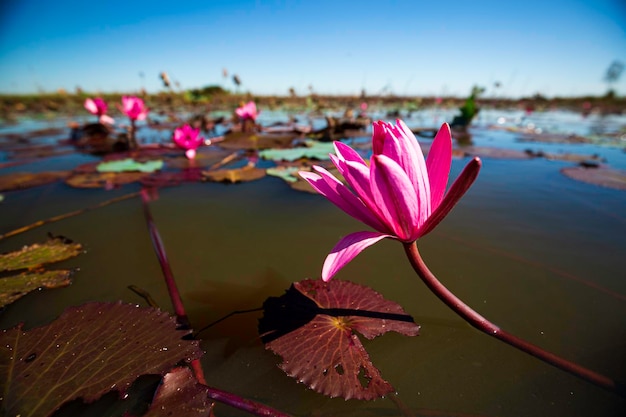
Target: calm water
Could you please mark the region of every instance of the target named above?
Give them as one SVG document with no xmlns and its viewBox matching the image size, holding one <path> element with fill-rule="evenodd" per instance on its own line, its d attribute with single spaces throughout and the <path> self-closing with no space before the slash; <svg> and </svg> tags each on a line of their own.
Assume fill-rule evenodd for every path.
<svg viewBox="0 0 626 417">
<path fill-rule="evenodd" d="M 424 258 L 431 269 L 459 297 L 502 328 L 573 361 L 611 377 L 626 381 L 626 193 L 577 182 L 559 174 L 559 169 L 572 163 L 544 160 L 504 160 L 484 158 L 484 167 L 475 185 L 439 227 L 419 243 Z M 399 243 L 385 240 L 362 253 L 335 277 L 367 285 L 402 305 L 422 327 L 421 336 L 410 338 L 391 333 L 364 343 L 376 367 L 397 390 L 396 402 L 386 399 L 369 402 L 330 399 L 308 390 L 277 368 L 279 358 L 262 347 L 256 331 L 257 312 L 232 318 L 203 333 L 204 368 L 209 384 L 265 403 L 286 412 L 303 416 L 401 416 L 397 401 L 419 416 L 625 416 L 626 401 L 543 363 L 468 326 L 428 291 L 412 270 Z M 163 189 L 151 207 L 192 323 L 198 328 L 234 310 L 259 307 L 267 296 L 280 296 L 293 281 L 318 277 L 325 256 L 342 235 L 365 228 L 319 196 L 293 191 L 278 178 L 267 177 L 259 181 L 237 185 L 201 183 Z M 23 320 L 28 328 L 49 322 L 68 306 L 90 301 L 144 302 L 126 288 L 130 283 L 146 289 L 164 309 L 169 309 L 169 300 L 148 234 L 140 200 L 132 199 L 58 222 L 0 241 L 0 253 L 45 239 L 48 232 L 66 236 L 85 245 L 86 253 L 57 266 L 80 268 L 69 288 L 32 293 L 7 308 L 0 316 L 0 326 L 5 329 Z M 135 184 L 111 191 L 74 189 L 59 183 L 6 194 L 0 206 L 0 234 L 41 219 L 78 209 L 139 189 Z M 626 154 L 620 148 L 593 145 L 559 145 L 516 143 L 514 133 L 483 129 L 499 117 L 507 118 L 504 123 L 520 123 L 521 112 L 484 112 L 474 131 L 475 145 L 604 155 L 612 167 L 626 168 Z M 594 122 L 569 113 L 542 113 L 530 121 L 556 131 L 585 134 Z M 89 156 L 66 156 L 36 164 L 0 170 L 0 174 L 33 169 L 65 169 L 96 159 Z M 436 125 L 450 115 L 433 111 L 416 114 L 408 120 L 415 125 Z M 246 415 L 221 406 L 217 414 L 222 417 Z M 453 161 L 453 178 L 463 168 L 467 159 Z M 605 122 L 610 126 L 624 126 L 620 118 Z"/>
</svg>

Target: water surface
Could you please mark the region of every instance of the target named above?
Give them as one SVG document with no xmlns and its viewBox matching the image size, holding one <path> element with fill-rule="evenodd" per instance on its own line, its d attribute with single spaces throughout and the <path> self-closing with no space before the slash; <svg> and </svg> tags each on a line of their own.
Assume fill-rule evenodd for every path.
<svg viewBox="0 0 626 417">
<path fill-rule="evenodd" d="M 501 327 L 544 348 L 615 379 L 626 380 L 626 283 L 624 271 L 626 248 L 626 192 L 577 182 L 562 175 L 558 170 L 573 163 L 541 159 L 523 160 L 484 159 L 484 166 L 475 185 L 439 227 L 418 243 L 423 256 L 432 271 L 458 296 Z M 397 402 L 423 416 L 614 416 L 626 414 L 626 401 L 526 355 L 470 327 L 433 296 L 413 272 L 399 243 L 385 240 L 362 253 L 335 277 L 371 287 L 400 304 L 422 327 L 420 336 L 411 338 L 391 333 L 364 343 L 380 372 L 397 390 L 396 402 L 387 399 L 365 402 L 331 399 L 310 391 L 277 368 L 279 358 L 263 348 L 255 328 L 259 312 L 231 318 L 203 333 L 204 369 L 209 384 L 267 404 L 297 416 L 401 416 Z M 293 281 L 318 277 L 325 255 L 343 235 L 367 228 L 340 211 L 321 196 L 293 191 L 279 179 L 268 177 L 258 181 L 235 185 L 197 183 L 162 189 L 151 207 L 192 323 L 197 329 L 234 310 L 258 308 L 266 297 L 281 295 Z M 69 288 L 32 293 L 6 308 L 0 316 L 2 329 L 23 322 L 27 328 L 47 323 L 69 306 L 91 301 L 144 302 L 127 288 L 131 283 L 147 290 L 163 309 L 171 310 L 162 275 L 150 241 L 139 199 L 130 199 L 0 241 L 0 253 L 46 239 L 46 233 L 66 236 L 84 245 L 87 252 L 57 266 L 79 268 Z M 0 206 L 0 233 L 48 217 L 78 209 L 140 189 L 132 184 L 113 191 L 72 189 L 62 182 L 6 194 Z M 550 149 L 602 154 L 615 167 L 626 167 L 626 157 L 621 149 L 592 145 L 519 144 L 514 133 L 482 129 L 480 123 L 473 134 L 476 145 Z M 91 156 L 52 158 L 46 169 L 71 168 L 78 159 L 96 160 Z M 453 178 L 462 170 L 468 159 L 453 160 Z M 220 406 L 219 417 L 248 415 Z M 413 124 L 432 115 L 413 116 Z"/>
</svg>

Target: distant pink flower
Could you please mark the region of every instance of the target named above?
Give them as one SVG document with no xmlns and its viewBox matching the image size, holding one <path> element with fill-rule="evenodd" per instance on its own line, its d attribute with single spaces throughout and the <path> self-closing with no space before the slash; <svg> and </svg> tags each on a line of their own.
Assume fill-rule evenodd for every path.
<svg viewBox="0 0 626 417">
<path fill-rule="evenodd" d="M 246 104 L 236 109 L 235 112 L 239 118 L 243 120 L 248 119 L 255 120 L 260 112 L 258 112 L 254 101 L 251 101 Z"/>
<path fill-rule="evenodd" d="M 131 96 L 122 96 L 122 104 L 121 111 L 125 114 L 132 120 L 144 120 L 147 116 L 148 110 L 145 106 L 143 100 L 137 97 Z"/>
<path fill-rule="evenodd" d="M 92 114 L 100 116 L 107 113 L 108 107 L 105 101 L 101 98 L 97 98 L 91 99 L 92 98 L 87 98 L 84 103 L 84 107 Z"/>
<path fill-rule="evenodd" d="M 101 123 L 113 124 L 114 120 L 110 116 L 106 115 L 108 107 L 105 101 L 101 98 L 97 98 L 91 99 L 92 98 L 87 98 L 84 103 L 84 106 L 90 113 L 98 116 Z"/>
<path fill-rule="evenodd" d="M 446 190 L 452 158 L 452 145 L 450 129 L 447 124 L 442 125 L 433 142 L 426 161 L 414 135 L 402 121 L 398 120 L 396 125 L 381 121 L 373 123 L 372 154 L 369 166 L 355 150 L 340 142 L 334 143 L 337 156 L 331 154 L 331 159 L 348 184 L 349 188 L 322 167 L 314 166 L 315 173 L 303 171 L 299 173 L 314 189 L 348 214 L 376 230 L 352 233 L 342 238 L 327 257 L 322 270 L 322 279 L 327 282 L 339 270 L 365 249 L 384 238 L 392 238 L 408 243 L 413 242 L 430 232 L 449 212 L 469 188 L 478 174 L 481 164 L 480 159 L 474 158 L 466 167 L 446 194 Z"/>
<path fill-rule="evenodd" d="M 186 124 L 179 128 L 175 129 L 173 136 L 173 141 L 181 148 L 186 150 L 186 155 L 188 159 L 194 159 L 196 155 L 196 149 L 201 146 L 204 141 L 203 137 L 199 135 L 200 131 L 199 129 L 193 129 L 190 125 Z"/>
</svg>

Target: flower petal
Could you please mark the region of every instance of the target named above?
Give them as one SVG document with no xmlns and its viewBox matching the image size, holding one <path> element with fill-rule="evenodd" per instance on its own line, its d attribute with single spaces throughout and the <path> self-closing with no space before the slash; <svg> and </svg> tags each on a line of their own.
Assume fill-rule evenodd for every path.
<svg viewBox="0 0 626 417">
<path fill-rule="evenodd" d="M 340 181 L 324 168 L 319 166 L 313 166 L 314 170 L 319 173 L 327 185 L 341 200 L 341 205 L 334 203 L 351 216 L 371 227 L 381 232 L 387 232 L 387 228 L 368 208 L 361 199 L 352 192 Z M 318 191 L 324 195 L 332 201 L 328 195 Z"/>
<path fill-rule="evenodd" d="M 415 189 L 416 193 L 421 200 L 419 201 L 428 201 L 428 205 L 423 208 L 427 211 L 426 215 L 430 215 L 431 211 L 431 207 L 430 203 L 431 199 L 431 188 L 429 175 L 421 148 L 414 134 L 403 121 L 398 119 L 397 124 L 396 133 L 399 137 L 397 151 L 400 155 L 394 156 L 388 155 L 397 162 L 407 174 Z M 385 149 L 385 155 L 387 155 L 387 149 Z"/>
<path fill-rule="evenodd" d="M 87 98 L 84 103 L 84 106 L 86 110 L 93 114 L 98 114 L 98 109 L 96 104 L 93 99 L 89 98 Z"/>
<path fill-rule="evenodd" d="M 368 247 L 376 243 L 384 238 L 393 238 L 393 236 L 376 232 L 363 231 L 350 234 L 342 238 L 331 251 L 325 261 L 322 270 L 322 280 L 329 281 L 336 273 L 353 259 L 361 252 Z"/>
<path fill-rule="evenodd" d="M 363 158 L 353 149 L 349 146 L 341 142 L 335 141 L 333 144 L 338 158 L 341 160 L 346 161 L 358 162 L 364 165 L 367 165 Z"/>
<path fill-rule="evenodd" d="M 419 199 L 411 182 L 401 166 L 395 161 L 384 155 L 373 155 L 371 169 L 371 178 L 372 184 L 371 191 L 375 202 L 388 226 L 401 241 L 411 241 L 416 239 L 415 235 L 419 226 L 427 219 L 427 214 L 423 209 L 425 201 Z"/>
<path fill-rule="evenodd" d="M 344 185 L 340 183 L 340 186 L 334 187 L 320 175 L 306 171 L 300 171 L 299 175 L 304 179 L 320 194 L 321 194 L 338 207 L 349 215 L 366 224 L 373 228 L 372 219 L 364 215 L 352 205 L 344 198 L 344 194 L 350 194 L 355 198 L 349 190 Z"/>
<path fill-rule="evenodd" d="M 446 216 L 470 187 L 476 179 L 482 164 L 481 160 L 475 156 L 467 165 L 459 176 L 452 185 L 440 204 L 434 211 L 427 221 L 423 224 L 418 237 L 422 237 L 434 229 Z"/>
<path fill-rule="evenodd" d="M 105 114 L 102 114 L 99 119 L 100 123 L 113 125 L 115 122 L 115 120 L 111 117 Z"/>
<path fill-rule="evenodd" d="M 452 159 L 452 144 L 450 128 L 448 124 L 444 123 L 436 134 L 426 160 L 426 165 L 430 182 L 431 200 L 431 210 L 434 211 L 440 205 L 446 190 Z"/>
</svg>

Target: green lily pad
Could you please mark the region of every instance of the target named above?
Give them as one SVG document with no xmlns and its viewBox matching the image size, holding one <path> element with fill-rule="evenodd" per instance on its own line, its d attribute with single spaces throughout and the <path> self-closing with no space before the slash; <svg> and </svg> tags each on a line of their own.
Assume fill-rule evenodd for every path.
<svg viewBox="0 0 626 417">
<path fill-rule="evenodd" d="M 322 160 L 330 160 L 329 154 L 334 152 L 334 148 L 333 143 L 313 141 L 305 141 L 306 146 L 287 149 L 270 149 L 259 151 L 259 157 L 270 160 L 277 160 L 294 161 L 302 158 Z"/>
<path fill-rule="evenodd" d="M 163 168 L 163 160 L 152 160 L 144 162 L 138 162 L 131 158 L 109 161 L 100 163 L 96 168 L 98 172 L 129 172 L 136 171 L 148 173 L 154 172 Z"/>
<path fill-rule="evenodd" d="M 0 280 L 0 309 L 11 303 L 32 291 L 42 288 L 51 289 L 65 287 L 71 284 L 70 276 L 72 271 L 66 270 L 54 270 L 52 271 L 46 271 L 38 273 L 23 273 L 19 275 L 2 278 Z"/>
<path fill-rule="evenodd" d="M 66 243 L 61 239 L 52 239 L 42 244 L 35 244 L 23 247 L 21 250 L 0 255 L 0 271 L 12 271 L 22 269 L 33 269 L 49 263 L 59 262 L 76 256 L 81 253 L 83 249 L 81 244 L 75 243 Z"/>
<path fill-rule="evenodd" d="M 281 166 L 273 168 L 266 169 L 267 175 L 274 176 L 280 178 L 289 183 L 293 183 L 298 181 L 297 173 L 302 168 L 295 166 Z"/>
<path fill-rule="evenodd" d="M 64 287 L 71 283 L 70 278 L 71 272 L 67 270 L 44 271 L 39 269 L 45 264 L 62 261 L 76 256 L 82 252 L 82 245 L 75 243 L 69 243 L 60 238 L 53 238 L 44 243 L 25 246 L 20 250 L 0 255 L 0 272 L 28 269 L 28 271 L 15 275 L 0 278 L 0 309 L 32 291 L 42 288 L 50 289 Z"/>
</svg>

